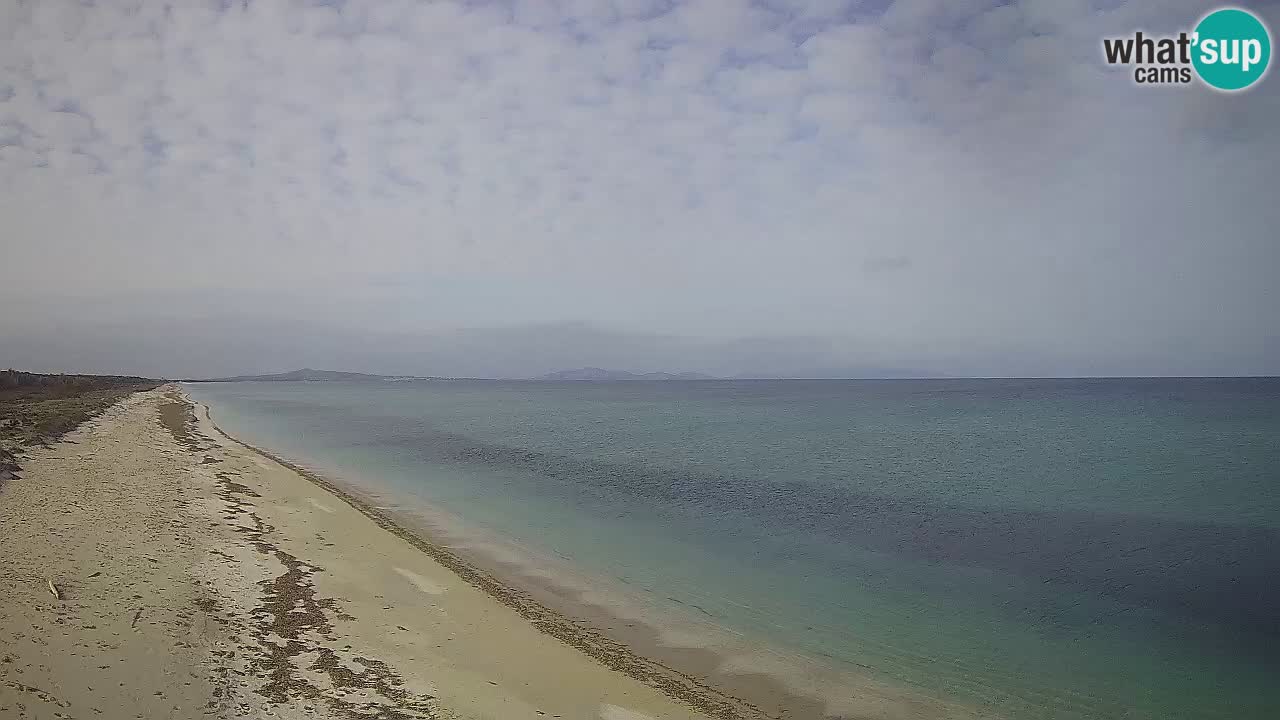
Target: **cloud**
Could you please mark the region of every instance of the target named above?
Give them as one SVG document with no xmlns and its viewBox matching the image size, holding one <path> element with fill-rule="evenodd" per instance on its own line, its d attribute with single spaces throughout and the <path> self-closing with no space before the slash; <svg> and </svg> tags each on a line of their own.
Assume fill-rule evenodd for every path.
<svg viewBox="0 0 1280 720">
<path fill-rule="evenodd" d="M 0 300 L 47 295 L 126 307 L 138 318 L 153 315 L 161 296 L 174 312 L 198 313 L 195 291 L 284 294 L 298 310 L 331 302 L 353 327 L 412 326 L 425 333 L 458 326 L 584 320 L 606 327 L 712 337 L 793 333 L 909 346 L 987 348 L 994 359 L 1016 344 L 1047 357 L 1132 357 L 1174 343 L 1214 366 L 1226 352 L 1280 336 L 1272 268 L 1279 267 L 1274 159 L 1280 140 L 1280 86 L 1273 79 L 1243 96 L 1225 97 L 1199 88 L 1143 89 L 1101 65 L 1099 38 L 1140 28 L 1175 30 L 1195 21 L 1203 7 L 1182 1 L 1096 5 L 1084 2 L 697 0 L 443 2 L 99 3 L 49 1 L 6 4 L 0 11 L 0 217 L 5 218 Z M 1277 4 L 1260 8 L 1275 28 Z"/>
</svg>

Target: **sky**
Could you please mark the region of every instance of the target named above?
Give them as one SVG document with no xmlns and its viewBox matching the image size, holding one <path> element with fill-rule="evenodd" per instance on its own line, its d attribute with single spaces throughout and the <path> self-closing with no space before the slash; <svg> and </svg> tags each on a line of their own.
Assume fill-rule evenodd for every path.
<svg viewBox="0 0 1280 720">
<path fill-rule="evenodd" d="M 1251 91 L 1228 95 L 1201 86 L 1141 87 L 1102 60 L 1102 37 L 1189 29 L 1214 3 L 1053 0 L 582 0 L 270 2 L 0 2 L 0 365 L 52 371 L 127 372 L 182 377 L 318 367 L 387 373 L 520 376 L 585 365 L 727 374 L 1172 375 L 1280 374 L 1280 202 L 1280 82 L 1273 72 Z M 1277 33 L 1280 3 L 1249 4 Z"/>
</svg>

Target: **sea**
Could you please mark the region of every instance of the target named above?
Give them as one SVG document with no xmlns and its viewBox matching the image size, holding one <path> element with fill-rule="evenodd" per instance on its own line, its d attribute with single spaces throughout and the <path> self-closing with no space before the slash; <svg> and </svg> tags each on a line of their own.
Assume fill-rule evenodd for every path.
<svg viewBox="0 0 1280 720">
<path fill-rule="evenodd" d="M 928 698 L 1008 718 L 1280 718 L 1280 379 L 1152 379 L 576 382 L 462 381 L 191 383 L 185 388 L 226 432 L 409 512 L 443 513 L 484 535 L 557 562 L 646 608 L 649 617 L 696 617 L 730 637 L 832 670 L 830 677 L 857 677 L 910 698 Z M 903 707 L 901 715 L 929 714 L 919 703 Z"/>
</svg>

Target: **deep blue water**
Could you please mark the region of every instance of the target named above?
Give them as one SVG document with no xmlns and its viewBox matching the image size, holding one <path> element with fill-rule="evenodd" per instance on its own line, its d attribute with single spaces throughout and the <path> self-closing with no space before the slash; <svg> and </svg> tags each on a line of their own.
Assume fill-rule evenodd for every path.
<svg viewBox="0 0 1280 720">
<path fill-rule="evenodd" d="M 1124 380 L 785 381 L 579 384 L 484 382 L 197 384 L 188 388 L 228 431 L 341 474 L 377 479 L 525 544 L 559 554 L 588 571 L 617 577 L 654 595 L 697 607 L 724 624 L 829 661 L 1017 717 L 1280 717 L 1280 490 L 1280 380 Z"/>
</svg>

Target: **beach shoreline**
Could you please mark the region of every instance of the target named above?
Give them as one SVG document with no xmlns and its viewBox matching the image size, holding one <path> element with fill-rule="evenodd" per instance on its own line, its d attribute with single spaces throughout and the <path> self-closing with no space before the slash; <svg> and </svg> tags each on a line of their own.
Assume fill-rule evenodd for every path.
<svg viewBox="0 0 1280 720">
<path fill-rule="evenodd" d="M 207 404 L 195 403 L 211 426 L 225 438 L 299 475 L 347 504 L 385 531 L 412 545 L 464 581 L 517 613 L 539 631 L 574 648 L 610 669 L 646 684 L 713 717 L 731 718 L 776 716 L 748 699 L 726 694 L 703 683 L 697 677 L 632 650 L 638 634 L 629 642 L 618 641 L 555 610 L 546 601 L 562 590 L 557 586 L 545 585 L 540 592 L 526 584 L 516 585 L 509 580 L 497 578 L 494 565 L 483 565 L 471 557 L 465 558 L 442 542 L 434 541 L 421 523 L 415 523 L 376 506 L 376 501 L 349 485 L 232 435 L 217 425 Z M 816 700 L 802 698 L 781 688 L 774 679 L 756 675 L 743 681 L 757 683 L 757 691 L 751 694 L 771 699 L 782 709 L 808 705 L 812 715 L 791 715 L 795 717 L 824 717 Z M 695 663 L 710 673 L 720 660 L 710 653 Z M 602 615 L 592 618 L 597 626 L 601 620 L 624 620 Z M 647 647 L 658 647 L 658 638 L 654 633 Z M 697 650 L 684 651 L 690 656 L 697 655 Z"/>
<path fill-rule="evenodd" d="M 817 665 L 775 663 L 708 643 L 702 627 L 675 639 L 654 619 L 600 599 L 590 578 L 573 584 L 487 547 L 473 547 L 418 514 L 380 506 L 375 491 L 347 483 L 239 439 L 215 425 L 213 411 L 172 384 L 129 396 L 54 444 L 30 452 L 22 479 L 0 493 L 0 518 L 11 532 L 11 550 L 0 563 L 2 589 L 11 597 L 0 620 L 0 710 L 30 718 L 87 707 L 106 717 L 156 716 L 464 718 L 552 717 L 621 720 L 720 718 L 971 718 L 974 711 L 852 675 L 824 676 Z M 132 672 L 153 665 L 154 674 Z"/>
<path fill-rule="evenodd" d="M 624 597 L 597 588 L 602 578 L 580 574 L 566 563 L 543 564 L 549 558 L 501 537 L 486 536 L 477 543 L 471 527 L 459 535 L 456 526 L 467 521 L 434 506 L 428 518 L 419 498 L 410 511 L 383 502 L 401 499 L 344 478 L 342 474 L 307 466 L 303 461 L 256 446 L 218 426 L 208 404 L 195 403 L 217 433 L 270 461 L 287 468 L 341 499 L 380 527 L 411 544 L 490 597 L 514 610 L 540 631 L 575 648 L 611 669 L 648 684 L 715 717 L 782 717 L 803 719 L 874 718 L 987 718 L 995 715 L 874 678 L 867 667 L 848 671 L 732 631 L 713 620 L 701 620 L 693 607 L 673 622 L 672 611 L 631 603 L 635 595 Z"/>
<path fill-rule="evenodd" d="M 735 706 L 709 688 L 699 697 L 691 680 L 680 701 L 539 630 L 515 610 L 473 586 L 404 538 L 385 530 L 333 491 L 220 435 L 175 385 L 131 395 L 49 447 L 34 448 L 24 460 L 22 478 L 7 484 L 0 496 L 0 524 L 6 528 L 6 551 L 0 561 L 0 715 L 7 717 L 172 717 L 593 718 L 619 720 L 764 717 L 743 704 Z"/>
</svg>

